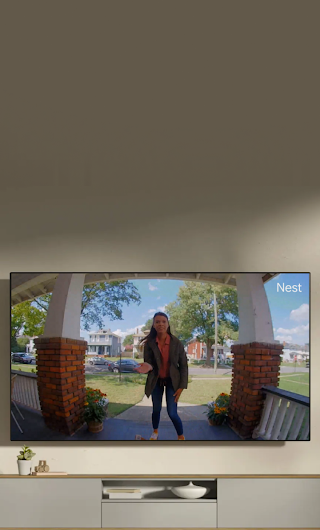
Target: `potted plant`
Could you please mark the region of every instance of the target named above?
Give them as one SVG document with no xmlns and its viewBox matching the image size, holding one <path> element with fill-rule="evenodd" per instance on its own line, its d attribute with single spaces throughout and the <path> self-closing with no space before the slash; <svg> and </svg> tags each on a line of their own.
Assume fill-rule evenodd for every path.
<svg viewBox="0 0 320 530">
<path fill-rule="evenodd" d="M 22 475 L 28 475 L 31 473 L 32 467 L 32 459 L 35 455 L 30 448 L 25 445 L 24 445 L 18 456 L 17 455 L 18 461 L 18 466 L 19 474 Z"/>
<path fill-rule="evenodd" d="M 208 402 L 206 413 L 210 425 L 215 426 L 222 425 L 225 421 L 228 415 L 228 409 L 230 397 L 227 393 L 221 393 L 214 402 Z"/>
<path fill-rule="evenodd" d="M 89 431 L 95 433 L 99 432 L 103 430 L 103 422 L 107 415 L 107 409 L 109 400 L 106 398 L 106 394 L 102 392 L 98 389 L 93 389 L 87 386 L 86 391 L 86 397 L 84 413 L 84 419 L 87 423 Z"/>
</svg>

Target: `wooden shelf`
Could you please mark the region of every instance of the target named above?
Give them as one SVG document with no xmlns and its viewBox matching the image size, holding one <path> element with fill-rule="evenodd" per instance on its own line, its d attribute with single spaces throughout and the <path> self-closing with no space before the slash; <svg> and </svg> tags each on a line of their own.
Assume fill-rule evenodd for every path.
<svg viewBox="0 0 320 530">
<path fill-rule="evenodd" d="M 177 497 L 176 498 L 168 497 L 164 497 L 160 498 L 153 498 L 147 499 L 143 498 L 139 499 L 103 499 L 102 502 L 107 504 L 110 503 L 143 503 L 141 502 L 148 503 L 182 503 L 217 503 L 217 499 L 201 499 L 203 498 L 195 499 L 185 499 Z"/>
<path fill-rule="evenodd" d="M 234 475 L 230 474 L 200 475 L 193 475 L 189 474 L 181 475 L 127 475 L 118 474 L 120 475 L 96 474 L 75 474 L 55 476 L 31 476 L 29 475 L 25 476 L 17 474 L 0 474 L 0 478 L 22 478 L 27 479 L 60 478 L 58 479 L 67 478 L 90 478 L 113 479 L 159 479 L 159 480 L 163 479 L 200 480 L 208 480 L 216 478 L 275 478 L 311 478 L 320 479 L 320 474 L 288 474 L 270 475 L 266 474 L 264 475 L 240 474 Z"/>
</svg>

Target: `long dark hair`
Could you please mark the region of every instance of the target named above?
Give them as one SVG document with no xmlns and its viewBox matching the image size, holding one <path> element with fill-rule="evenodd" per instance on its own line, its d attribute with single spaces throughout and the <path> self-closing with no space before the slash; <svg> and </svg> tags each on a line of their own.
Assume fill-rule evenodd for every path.
<svg viewBox="0 0 320 530">
<path fill-rule="evenodd" d="M 153 339 L 157 336 L 157 334 L 156 330 L 152 324 L 151 330 L 147 336 L 142 338 L 139 342 L 139 346 L 143 345 L 142 344 L 142 343 L 147 342 Z M 153 317 L 153 322 L 155 318 L 155 317 L 160 315 L 161 316 L 165 316 L 169 323 L 169 321 L 168 317 L 165 313 L 161 312 L 156 312 Z M 173 336 L 170 329 L 170 325 L 169 324 L 167 331 L 167 332 L 171 337 Z"/>
</svg>

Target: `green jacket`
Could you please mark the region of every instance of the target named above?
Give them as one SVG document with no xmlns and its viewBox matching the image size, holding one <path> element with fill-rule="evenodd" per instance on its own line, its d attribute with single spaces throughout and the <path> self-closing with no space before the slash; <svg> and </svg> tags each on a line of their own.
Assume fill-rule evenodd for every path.
<svg viewBox="0 0 320 530">
<path fill-rule="evenodd" d="M 170 375 L 175 392 L 178 388 L 182 388 L 186 389 L 188 385 L 188 368 L 187 357 L 183 345 L 179 339 L 172 335 L 171 337 L 169 349 Z M 161 353 L 158 347 L 156 340 L 152 339 L 144 344 L 144 361 L 152 365 L 153 369 L 148 375 L 145 387 L 145 394 L 149 397 L 156 385 L 161 364 Z"/>
</svg>

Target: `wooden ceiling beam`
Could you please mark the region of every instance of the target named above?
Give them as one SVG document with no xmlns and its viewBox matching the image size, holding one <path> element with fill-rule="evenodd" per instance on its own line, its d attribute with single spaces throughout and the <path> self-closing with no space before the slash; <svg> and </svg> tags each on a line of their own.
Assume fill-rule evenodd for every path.
<svg viewBox="0 0 320 530">
<path fill-rule="evenodd" d="M 38 287 L 40 291 L 44 294 L 47 294 L 47 289 L 41 284 L 39 284 Z"/>
</svg>

